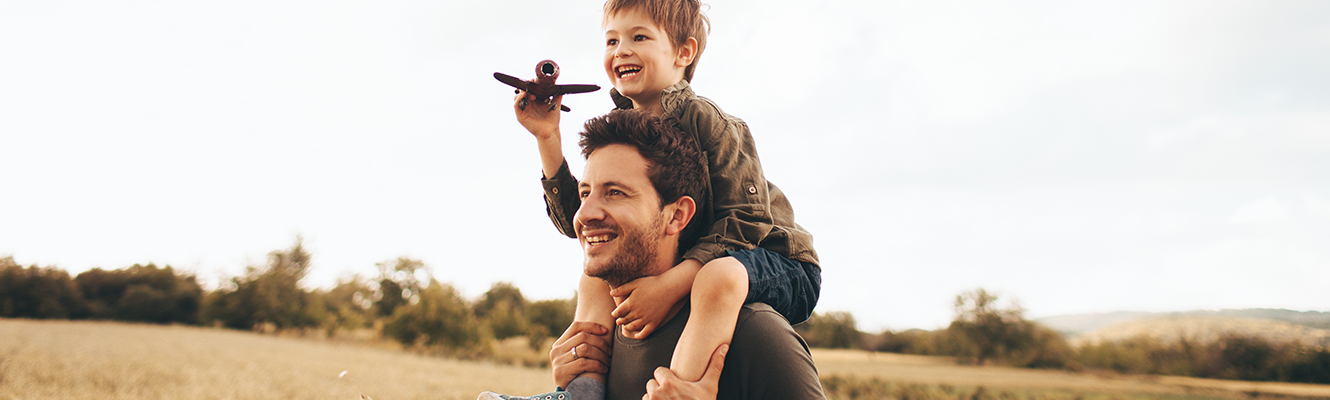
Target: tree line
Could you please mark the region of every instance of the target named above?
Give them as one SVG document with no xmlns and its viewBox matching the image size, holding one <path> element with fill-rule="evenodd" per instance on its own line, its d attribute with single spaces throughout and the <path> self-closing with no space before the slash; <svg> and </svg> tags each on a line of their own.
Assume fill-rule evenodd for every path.
<svg viewBox="0 0 1330 400">
<path fill-rule="evenodd" d="M 928 330 L 885 331 L 875 334 L 858 332 L 853 316 L 846 312 L 817 313 L 807 322 L 795 327 L 812 347 L 860 349 L 896 353 L 954 357 L 961 364 L 990 364 L 1034 368 L 1061 369 L 1076 371 L 1091 369 L 1111 370 L 1123 373 L 1187 376 L 1207 378 L 1315 383 L 1330 383 L 1330 349 L 1311 347 L 1295 343 L 1274 342 L 1261 337 L 1233 334 L 1225 335 L 1214 341 L 1202 342 L 1185 339 L 1169 342 L 1146 336 L 1115 342 L 1106 342 L 1074 347 L 1059 333 L 1025 318 L 1023 309 L 1016 303 L 1003 304 L 995 294 L 981 288 L 958 295 L 954 301 L 954 319 L 946 329 Z"/>
<path fill-rule="evenodd" d="M 377 264 L 379 275 L 372 278 L 359 276 L 343 279 L 330 289 L 305 289 L 298 284 L 310 271 L 312 257 L 299 239 L 289 248 L 269 253 L 265 264 L 247 266 L 243 274 L 228 279 L 215 290 L 204 291 L 196 275 L 148 263 L 115 270 L 92 269 L 71 277 L 67 271 L 53 266 L 21 266 L 10 256 L 0 258 L 0 318 L 80 319 L 212 326 L 245 330 L 321 333 L 330 336 L 366 328 L 411 348 L 461 356 L 483 356 L 491 340 L 526 336 L 533 347 L 560 333 L 572 322 L 576 299 L 528 301 L 515 286 L 500 281 L 476 300 L 465 299 L 453 286 L 433 279 L 423 261 L 402 257 Z"/>
<path fill-rule="evenodd" d="M 330 289 L 305 290 L 298 283 L 308 274 L 312 257 L 298 238 L 291 248 L 270 252 L 265 264 L 248 266 L 243 274 L 225 281 L 218 289 L 204 292 L 195 275 L 148 263 L 117 270 L 92 269 L 74 276 L 56 267 L 21 266 L 10 257 L 0 258 L 0 318 L 84 319 L 214 326 L 245 330 L 322 332 L 327 335 L 366 329 L 414 349 L 465 357 L 484 357 L 490 341 L 525 336 L 533 348 L 558 335 L 572 322 L 576 298 L 528 301 L 517 287 L 500 281 L 477 299 L 465 299 L 453 286 L 434 280 L 424 262 L 404 257 L 378 263 L 378 276 L 345 278 Z M 854 317 L 848 312 L 815 313 L 807 322 L 794 327 L 812 347 L 849 348 L 898 353 L 955 357 L 959 363 L 1076 370 L 1105 369 L 1122 372 L 1232 379 L 1330 383 L 1330 349 L 1274 342 L 1259 337 L 1231 335 L 1206 343 L 1184 340 L 1168 343 L 1149 337 L 1072 347 L 1061 334 L 1026 319 L 1020 305 L 1001 303 L 997 295 L 979 288 L 956 296 L 953 321 L 946 329 L 890 331 L 875 334 L 858 331 Z"/>
</svg>

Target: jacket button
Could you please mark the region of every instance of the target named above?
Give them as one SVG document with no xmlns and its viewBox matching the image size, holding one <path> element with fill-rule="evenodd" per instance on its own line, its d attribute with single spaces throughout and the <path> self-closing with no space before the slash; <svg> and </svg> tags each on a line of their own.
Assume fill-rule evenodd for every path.
<svg viewBox="0 0 1330 400">
<path fill-rule="evenodd" d="M 555 188 L 552 188 L 552 193 L 557 195 L 559 193 L 559 189 L 557 187 L 553 187 Z"/>
<path fill-rule="evenodd" d="M 756 194 L 757 192 L 757 190 L 755 186 L 750 186 L 748 189 L 748 190 L 750 194 Z"/>
</svg>

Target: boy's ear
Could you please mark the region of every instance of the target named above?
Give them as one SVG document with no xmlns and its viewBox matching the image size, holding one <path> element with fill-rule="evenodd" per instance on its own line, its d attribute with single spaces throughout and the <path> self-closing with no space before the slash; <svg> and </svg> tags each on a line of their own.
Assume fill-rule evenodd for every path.
<svg viewBox="0 0 1330 400">
<path fill-rule="evenodd" d="M 666 231 L 667 235 L 678 235 L 686 228 L 696 212 L 696 202 L 689 196 L 684 196 L 674 202 L 667 205 L 663 211 L 667 219 L 666 226 Z"/>
<path fill-rule="evenodd" d="M 679 46 L 676 61 L 676 66 L 681 68 L 689 66 L 697 55 L 698 41 L 693 37 L 689 37 L 686 42 Z"/>
</svg>

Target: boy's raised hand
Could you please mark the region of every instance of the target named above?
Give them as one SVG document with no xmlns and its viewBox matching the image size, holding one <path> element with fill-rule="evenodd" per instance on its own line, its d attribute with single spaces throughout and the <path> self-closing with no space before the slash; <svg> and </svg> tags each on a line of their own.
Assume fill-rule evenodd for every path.
<svg viewBox="0 0 1330 400">
<path fill-rule="evenodd" d="M 535 96 L 521 90 L 517 90 L 517 94 L 514 99 L 514 108 L 518 122 L 522 125 L 539 140 L 559 139 L 558 132 L 561 111 L 558 107 L 561 103 L 562 95 L 554 97 L 551 101 L 555 107 L 551 108 L 549 103 L 538 102 Z"/>
</svg>

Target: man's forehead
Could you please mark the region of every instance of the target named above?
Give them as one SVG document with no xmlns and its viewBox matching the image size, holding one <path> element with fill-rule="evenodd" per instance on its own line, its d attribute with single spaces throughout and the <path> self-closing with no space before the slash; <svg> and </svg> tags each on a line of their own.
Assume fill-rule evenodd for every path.
<svg viewBox="0 0 1330 400">
<path fill-rule="evenodd" d="M 598 185 L 610 182 L 628 185 L 645 186 L 639 189 L 654 189 L 647 176 L 648 162 L 641 155 L 635 147 L 621 144 L 612 144 L 595 150 L 588 157 L 582 184 L 593 185 Z"/>
</svg>

